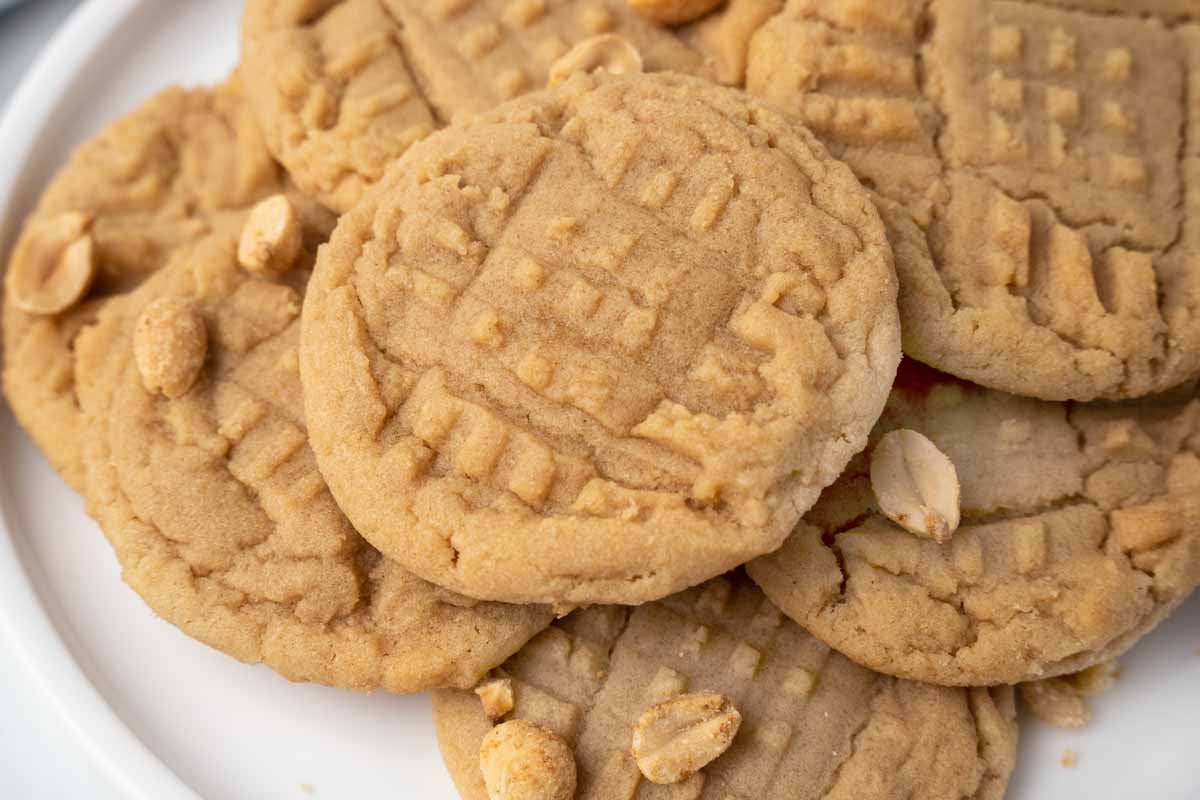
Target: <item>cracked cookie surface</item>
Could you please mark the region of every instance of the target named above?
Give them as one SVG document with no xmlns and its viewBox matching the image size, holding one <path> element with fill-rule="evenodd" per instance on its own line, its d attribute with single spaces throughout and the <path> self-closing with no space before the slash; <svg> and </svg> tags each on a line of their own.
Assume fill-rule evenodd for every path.
<svg viewBox="0 0 1200 800">
<path fill-rule="evenodd" d="M 6 293 L 3 312 L 4 346 L 4 391 L 18 419 L 55 468 L 72 487 L 82 492 L 84 481 L 80 444 L 84 437 L 73 378 L 73 341 L 78 332 L 111 297 L 128 291 L 161 266 L 177 248 L 205 234 L 218 218 L 282 188 L 280 177 L 234 78 L 220 87 L 189 90 L 171 88 L 157 94 L 79 147 L 46 189 L 13 251 L 14 259 L 41 222 L 64 214 L 83 214 L 94 245 L 96 276 L 82 302 L 55 315 L 36 315 L 20 310 Z"/>
<path fill-rule="evenodd" d="M 700 800 L 770 800 L 801 797 L 828 800 L 881 800 L 913 796 L 929 800 L 1000 800 L 1014 766 L 1017 731 L 1012 687 L 963 689 L 929 686 L 876 674 L 835 653 L 785 617 L 744 577 L 731 574 L 667 599 L 635 608 L 595 607 L 574 613 L 538 636 L 495 672 L 511 681 L 515 705 L 503 719 L 524 719 L 554 731 L 575 749 L 579 799 L 685 797 Z M 675 786 L 658 786 L 645 781 L 630 751 L 634 728 L 645 709 L 688 692 L 711 692 L 727 696 L 743 718 L 732 746 L 700 772 Z M 441 691 L 434 693 L 434 719 L 443 758 L 464 800 L 487 800 L 479 765 L 479 744 L 493 725 L 473 692 Z"/>
<path fill-rule="evenodd" d="M 520 602 L 641 602 L 693 585 L 778 546 L 799 516 L 864 444 L 892 380 L 900 349 L 893 274 L 882 225 L 869 198 L 845 166 L 829 158 L 808 132 L 740 93 L 679 76 L 659 75 L 631 78 L 584 76 L 443 131 L 412 148 L 376 192 L 343 218 L 319 261 L 305 306 L 301 372 L 313 446 L 334 494 L 358 529 L 382 551 L 429 580 L 475 597 Z"/>
<path fill-rule="evenodd" d="M 300 189 L 338 212 L 347 210 L 382 176 L 388 164 L 433 130 L 437 122 L 407 66 L 400 44 L 400 25 L 379 0 L 249 0 L 244 13 L 242 53 L 245 87 L 270 148 Z"/>
<path fill-rule="evenodd" d="M 866 0 L 854 3 L 792 0 L 756 33 L 749 47 L 746 87 L 798 115 L 881 196 L 881 206 L 896 250 L 906 354 L 953 374 L 1004 391 L 1051 400 L 1123 399 L 1164 391 L 1200 374 L 1200 77 L 1200 28 L 1179 22 L 1191 4 L 1078 0 L 1011 2 L 1004 0 Z"/>
<path fill-rule="evenodd" d="M 907 361 L 871 442 L 893 429 L 910 427 L 930 438 L 954 462 L 961 485 L 962 525 L 946 546 L 914 537 L 881 515 L 871 490 L 864 453 L 825 494 L 781 550 L 750 563 L 747 570 L 778 606 L 824 641 L 865 666 L 911 679 L 958 686 L 1010 683 L 1075 672 L 1120 655 L 1182 602 L 1200 581 L 1200 401 L 1193 397 L 1147 398 L 1135 404 L 1062 404 L 1020 398 L 962 383 Z"/>
<path fill-rule="evenodd" d="M 330 496 L 307 444 L 298 372 L 299 310 L 314 248 L 333 224 L 319 210 L 308 212 L 306 264 L 278 277 L 259 278 L 237 267 L 238 228 L 222 229 L 185 250 L 135 292 L 108 305 L 78 339 L 79 390 L 89 433 L 85 445 L 89 510 L 97 517 L 119 560 L 125 581 L 161 616 L 191 636 L 245 662 L 266 664 L 288 678 L 351 688 L 414 692 L 437 686 L 470 686 L 553 619 L 549 608 L 477 603 L 426 583 L 381 556 L 355 533 Z M 146 390 L 144 367 L 133 357 L 144 309 L 166 302 L 188 310 L 206 332 L 208 357 L 190 389 L 173 399 Z M 164 346 L 161 358 L 170 361 L 175 352 Z"/>
</svg>

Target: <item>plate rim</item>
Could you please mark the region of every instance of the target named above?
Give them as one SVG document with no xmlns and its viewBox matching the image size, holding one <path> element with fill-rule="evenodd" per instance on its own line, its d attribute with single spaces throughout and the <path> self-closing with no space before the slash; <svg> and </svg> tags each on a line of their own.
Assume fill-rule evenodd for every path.
<svg viewBox="0 0 1200 800">
<path fill-rule="evenodd" d="M 199 795 L 171 770 L 130 729 L 85 672 L 41 598 L 36 577 L 41 565 L 27 563 L 29 555 L 9 527 L 9 513 L 0 495 L 0 606 L 8 612 L 0 615 L 0 635 L 56 717 L 97 770 L 119 794 L 136 800 L 200 800 Z M 0 252 L 6 252 L 20 225 L 11 213 L 27 174 L 38 139 L 68 88 L 85 65 L 146 0 L 85 0 L 65 21 L 38 54 L 0 114 L 0 140 L 9 143 L 11 158 L 0 162 Z M 0 469 L 0 485 L 8 486 Z"/>
</svg>

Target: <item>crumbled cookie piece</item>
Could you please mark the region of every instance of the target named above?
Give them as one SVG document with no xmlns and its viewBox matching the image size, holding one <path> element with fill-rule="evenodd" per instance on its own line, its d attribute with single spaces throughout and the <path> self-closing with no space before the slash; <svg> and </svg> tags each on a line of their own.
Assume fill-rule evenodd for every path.
<svg viewBox="0 0 1200 800">
<path fill-rule="evenodd" d="M 622 36 L 610 33 L 591 37 L 581 42 L 556 61 L 551 67 L 548 84 L 553 86 L 563 82 L 576 72 L 588 73 L 601 70 L 614 74 L 631 74 L 642 73 L 644 66 L 642 56 L 635 46 Z"/>
<path fill-rule="evenodd" d="M 1021 695 L 1026 705 L 1035 716 L 1052 725 L 1063 728 L 1078 728 L 1086 725 L 1090 718 L 1090 713 L 1082 695 L 1063 678 L 1052 678 L 1021 684 Z"/>
<path fill-rule="evenodd" d="M 722 754 L 729 748 L 741 725 L 741 716 L 728 697 L 715 692 L 697 692 L 676 697 L 649 708 L 638 721 L 633 734 L 632 752 L 639 769 L 646 778 L 655 784 L 673 784 L 686 780 Z"/>
<path fill-rule="evenodd" d="M 88 291 L 96 273 L 94 241 L 88 231 L 92 220 L 90 215 L 72 211 L 33 223 L 34 227 L 24 239 L 9 268 L 6 288 L 15 306 L 28 313 L 46 316 L 57 314 L 75 305 Z"/>
<path fill-rule="evenodd" d="M 1114 661 L 1108 661 L 1071 675 L 1030 682 L 1021 685 L 1021 696 L 1032 713 L 1040 719 L 1052 725 L 1063 728 L 1078 728 L 1087 724 L 1092 716 L 1085 699 L 1106 690 L 1114 685 L 1119 675 Z"/>
<path fill-rule="evenodd" d="M 512 720 L 492 728 L 484 738 L 480 748 L 480 765 L 490 800 L 569 800 L 574 796 L 576 785 L 576 767 L 573 753 L 563 739 L 553 732 L 525 720 Z"/>
<path fill-rule="evenodd" d="M 914 534 L 943 543 L 949 541 L 960 522 L 959 481 L 954 464 L 924 434 L 908 429 L 888 432 L 878 443 L 872 455 L 870 473 L 872 487 L 881 509 L 887 517 Z"/>
<path fill-rule="evenodd" d="M 629 0 L 629 5 L 634 9 L 647 18 L 660 23 L 671 25 L 683 24 L 697 19 L 712 11 L 722 4 L 725 0 Z"/>
<path fill-rule="evenodd" d="M 1073 769 L 1078 766 L 1078 753 L 1070 749 L 1065 749 L 1060 759 L 1060 763 L 1063 768 Z"/>
<path fill-rule="evenodd" d="M 477 686 L 474 691 L 479 697 L 482 703 L 483 709 L 488 718 L 495 721 L 500 719 L 513 709 L 514 701 L 513 682 L 507 678 L 492 678 Z"/>
<path fill-rule="evenodd" d="M 238 263 L 250 272 L 277 274 L 287 272 L 295 263 L 303 243 L 302 228 L 294 207 L 287 196 L 278 194 L 261 201 L 252 209 L 242 232 L 238 247 Z"/>
<path fill-rule="evenodd" d="M 173 400 L 186 394 L 195 382 L 202 368 L 207 355 L 207 332 L 204 320 L 194 305 L 174 298 L 163 297 L 149 304 L 138 319 L 133 340 L 134 357 L 146 389 L 152 393 L 160 393 Z"/>
</svg>

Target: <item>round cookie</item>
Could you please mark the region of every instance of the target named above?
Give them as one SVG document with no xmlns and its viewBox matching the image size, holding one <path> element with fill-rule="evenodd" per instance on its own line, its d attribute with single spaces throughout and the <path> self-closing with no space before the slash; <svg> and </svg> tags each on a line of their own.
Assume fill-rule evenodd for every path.
<svg viewBox="0 0 1200 800">
<path fill-rule="evenodd" d="M 796 519 L 864 445 L 894 376 L 899 344 L 890 253 L 874 207 L 847 167 L 829 158 L 807 131 L 739 93 L 680 76 L 663 74 L 631 78 L 585 76 L 439 132 L 410 150 L 376 192 L 343 218 L 320 258 L 304 310 L 302 373 L 312 444 L 331 489 L 354 524 L 377 548 L 429 580 L 470 596 L 514 602 L 634 603 L 671 594 L 780 546 Z"/>
<path fill-rule="evenodd" d="M 84 302 L 56 315 L 35 315 L 19 309 L 8 292 L 3 307 L 4 389 L 15 415 L 63 478 L 77 490 L 83 489 L 83 468 L 78 447 L 83 438 L 73 381 L 73 340 L 79 329 L 92 319 L 107 298 L 129 290 L 162 265 L 177 247 L 206 233 L 213 219 L 230 209 L 242 208 L 281 188 L 279 173 L 234 82 L 211 89 L 168 89 L 159 93 L 79 147 L 46 189 L 14 249 L 9 271 L 18 269 L 17 260 L 41 224 L 67 213 L 81 213 L 91 220 L 88 229 L 94 245 L 97 275 Z"/>
<path fill-rule="evenodd" d="M 401 23 L 401 38 L 407 58 L 432 107 L 446 121 L 458 115 L 489 111 L 502 102 L 546 87 L 554 63 L 582 41 L 601 35 L 618 35 L 639 50 L 647 71 L 671 71 L 709 77 L 709 68 L 701 54 L 689 47 L 671 31 L 648 20 L 629 7 L 627 0 L 381 0 Z"/>
<path fill-rule="evenodd" d="M 955 465 L 961 486 L 962 525 L 945 546 L 909 534 L 880 514 L 871 487 L 865 452 L 826 493 L 779 551 L 748 564 L 749 573 L 780 608 L 819 638 L 865 666 L 905 678 L 953 686 L 1010 683 L 1074 672 L 1119 656 L 1183 601 L 1200 581 L 1200 401 L 1189 397 L 1147 399 L 1130 404 L 1075 405 L 1043 402 L 970 386 L 906 361 L 873 439 L 903 427 L 925 434 Z"/>
<path fill-rule="evenodd" d="M 993 0 L 876 0 L 858 3 L 817 3 L 793 0 L 754 35 L 749 48 L 746 89 L 798 114 L 832 150 L 878 191 L 896 252 L 905 353 L 952 374 L 1000 390 L 1050 400 L 1124 399 L 1162 392 L 1200 373 L 1200 161 L 1200 28 L 1177 24 L 1179 8 L 1193 3 L 1058 0 L 1057 5 Z"/>
<path fill-rule="evenodd" d="M 534 639 L 495 673 L 512 681 L 514 707 L 506 719 L 526 719 L 558 733 L 575 749 L 579 800 L 673 796 L 710 800 L 730 798 L 853 800 L 1002 798 L 1014 765 L 1017 731 L 1012 687 L 960 689 L 924 685 L 875 674 L 834 653 L 783 616 L 745 579 L 732 576 L 639 608 L 595 607 L 568 616 Z M 743 720 L 730 749 L 695 775 L 674 787 L 656 786 L 644 780 L 629 751 L 635 723 L 647 707 L 680 694 L 715 690 L 730 698 Z M 480 743 L 491 726 L 476 695 L 459 690 L 434 692 L 434 720 L 444 761 L 464 800 L 488 800 L 480 770 Z"/>
<path fill-rule="evenodd" d="M 86 416 L 89 511 L 98 519 L 119 560 L 125 581 L 159 614 L 193 637 L 246 662 L 266 664 L 288 678 L 351 688 L 414 692 L 437 686 L 470 686 L 553 619 L 549 608 L 478 603 L 426 583 L 381 556 L 354 532 L 325 488 L 306 440 L 298 372 L 299 310 L 308 269 L 298 268 L 277 279 L 252 276 L 236 266 L 237 230 L 222 230 L 179 253 L 170 265 L 130 295 L 108 305 L 77 343 L 80 396 Z M 146 390 L 136 352 L 143 309 L 168 301 L 198 310 L 206 331 L 208 357 L 191 390 L 173 399 Z M 309 225 L 307 264 L 312 263 L 319 225 Z M 172 366 L 170 350 L 151 364 Z M 159 345 L 182 337 L 157 335 Z"/>
<path fill-rule="evenodd" d="M 272 153 L 284 165 L 299 188 L 339 212 L 354 206 L 366 188 L 380 180 L 387 165 L 434 128 L 435 120 L 406 65 L 399 41 L 400 26 L 380 0 L 248 0 L 244 11 L 242 57 L 245 87 Z"/>
</svg>

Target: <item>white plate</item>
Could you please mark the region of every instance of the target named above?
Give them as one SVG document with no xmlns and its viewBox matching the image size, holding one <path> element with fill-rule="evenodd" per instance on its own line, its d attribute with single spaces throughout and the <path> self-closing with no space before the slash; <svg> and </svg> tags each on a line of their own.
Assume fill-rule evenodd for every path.
<svg viewBox="0 0 1200 800">
<path fill-rule="evenodd" d="M 120 581 L 114 557 L 75 496 L 56 478 L 4 409 L 0 409 L 0 623 L 50 701 L 120 794 L 148 800 L 306 797 L 305 784 L 320 798 L 384 796 L 438 800 L 456 797 L 437 756 L 426 698 L 366 695 L 288 683 L 264 667 L 245 667 L 196 643 L 152 615 Z M 175 81 L 190 83 L 219 80 L 235 62 L 239 0 L 90 0 L 56 37 L 17 93 L 0 127 L 0 253 L 5 253 L 21 220 L 70 147 L 156 89 Z M 1162 800 L 1200 800 L 1200 602 L 1194 601 L 1130 657 L 1118 688 L 1095 701 L 1095 723 L 1083 732 L 1057 732 L 1035 723 L 1024 726 L 1020 768 L 1009 796 L 1015 800 L 1152 797 Z M 1058 760 L 1067 747 L 1081 754 L 1077 769 L 1063 770 Z"/>
</svg>

